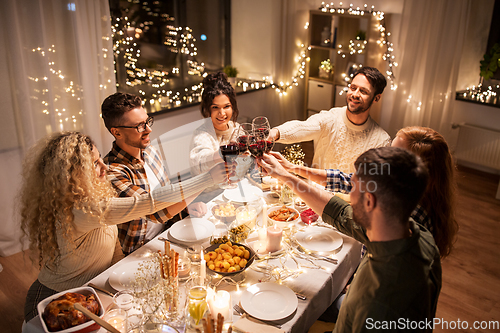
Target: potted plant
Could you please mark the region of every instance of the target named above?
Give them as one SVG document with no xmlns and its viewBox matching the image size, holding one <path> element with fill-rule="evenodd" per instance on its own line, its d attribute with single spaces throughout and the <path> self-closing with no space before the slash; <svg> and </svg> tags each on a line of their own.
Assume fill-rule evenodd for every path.
<svg viewBox="0 0 500 333">
<path fill-rule="evenodd" d="M 491 49 L 484 54 L 483 60 L 480 61 L 480 84 L 482 85 L 483 81 L 486 81 L 492 79 L 497 71 L 500 67 L 500 43 L 495 43 Z"/>
<path fill-rule="evenodd" d="M 234 67 L 230 65 L 226 65 L 223 70 L 224 72 L 228 77 L 228 81 L 234 86 L 236 83 L 236 78 L 238 74 L 238 70 Z"/>
</svg>

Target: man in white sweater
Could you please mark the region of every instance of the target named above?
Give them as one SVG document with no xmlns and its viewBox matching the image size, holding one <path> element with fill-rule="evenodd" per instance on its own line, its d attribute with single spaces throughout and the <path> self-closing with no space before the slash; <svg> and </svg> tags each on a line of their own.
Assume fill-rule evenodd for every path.
<svg viewBox="0 0 500 333">
<path fill-rule="evenodd" d="M 306 141 L 314 140 L 314 148 L 313 167 L 324 169 L 339 169 L 348 173 L 354 172 L 354 162 L 359 155 L 372 148 L 389 146 L 391 141 L 390 137 L 370 116 L 370 108 L 373 103 L 379 101 L 387 82 L 385 78 L 376 68 L 368 67 L 362 67 L 355 75 L 349 87 L 346 97 L 347 106 L 323 111 L 310 117 L 304 121 L 293 120 L 271 129 L 271 134 L 277 142 L 288 144 Z"/>
</svg>

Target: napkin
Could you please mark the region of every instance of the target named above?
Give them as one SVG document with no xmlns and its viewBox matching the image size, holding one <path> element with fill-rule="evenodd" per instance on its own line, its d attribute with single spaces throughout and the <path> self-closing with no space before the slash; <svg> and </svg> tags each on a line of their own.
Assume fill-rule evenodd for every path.
<svg viewBox="0 0 500 333">
<path fill-rule="evenodd" d="M 232 325 L 234 329 L 244 332 L 253 333 L 284 333 L 285 331 L 277 328 L 265 323 L 258 320 L 250 317 L 244 314 Z"/>
</svg>

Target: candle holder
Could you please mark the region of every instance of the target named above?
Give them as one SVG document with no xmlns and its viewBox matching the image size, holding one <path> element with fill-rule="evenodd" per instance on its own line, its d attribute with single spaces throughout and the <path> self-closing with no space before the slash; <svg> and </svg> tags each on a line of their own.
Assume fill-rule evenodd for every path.
<svg viewBox="0 0 500 333">
<path fill-rule="evenodd" d="M 115 328 L 122 333 L 127 333 L 127 314 L 125 310 L 121 309 L 112 309 L 104 314 L 103 319 Z"/>
</svg>

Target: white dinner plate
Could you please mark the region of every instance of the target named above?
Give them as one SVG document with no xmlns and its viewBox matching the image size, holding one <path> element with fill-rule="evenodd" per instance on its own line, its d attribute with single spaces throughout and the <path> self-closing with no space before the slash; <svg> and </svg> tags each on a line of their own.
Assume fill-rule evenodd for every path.
<svg viewBox="0 0 500 333">
<path fill-rule="evenodd" d="M 262 190 L 258 187 L 250 184 L 246 178 L 241 181 L 237 183 L 238 187 L 234 189 L 228 189 L 224 190 L 223 194 L 226 199 L 231 201 L 240 202 L 251 202 L 259 200 L 263 195 Z"/>
<path fill-rule="evenodd" d="M 136 274 L 138 270 L 139 266 L 143 261 L 132 261 L 119 266 L 113 270 L 109 277 L 109 283 L 115 290 L 119 291 L 127 289 L 133 289 L 133 283 L 136 277 Z"/>
<path fill-rule="evenodd" d="M 184 219 L 173 224 L 169 229 L 169 233 L 172 238 L 179 241 L 184 242 L 191 243 L 203 241 L 207 239 L 212 235 L 215 230 L 214 224 L 206 219 L 202 218 L 194 218 L 188 217 Z"/>
<path fill-rule="evenodd" d="M 337 251 L 342 247 L 343 243 L 343 238 L 337 231 L 327 228 L 316 226 L 309 226 L 295 234 L 295 237 L 300 246 L 306 250 L 319 253 L 331 253 Z"/>
<path fill-rule="evenodd" d="M 264 282 L 255 284 L 249 287 L 242 293 L 240 301 L 242 308 L 250 315 L 258 319 L 265 320 L 277 320 L 285 318 L 292 314 L 296 310 L 298 303 L 297 297 L 293 291 L 286 286 L 270 282 Z"/>
</svg>

